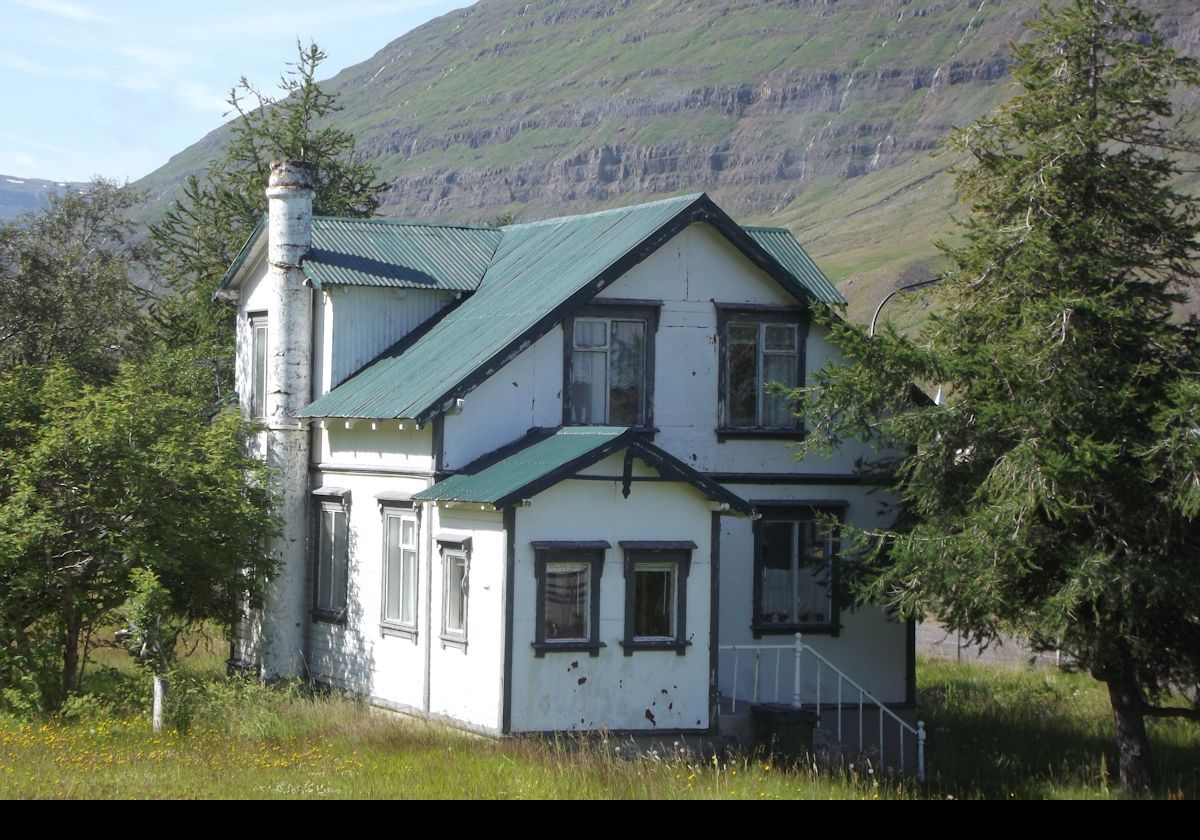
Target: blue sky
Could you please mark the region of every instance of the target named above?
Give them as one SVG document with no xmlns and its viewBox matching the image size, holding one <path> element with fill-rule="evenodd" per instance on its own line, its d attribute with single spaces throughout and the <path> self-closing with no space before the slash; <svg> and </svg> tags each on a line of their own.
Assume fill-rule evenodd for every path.
<svg viewBox="0 0 1200 840">
<path fill-rule="evenodd" d="M 262 90 L 272 92 L 287 62 L 296 60 L 296 39 L 313 40 L 329 55 L 319 75 L 326 79 L 343 68 L 366 59 L 411 28 L 451 10 L 469 5 L 473 0 L 210 0 L 203 2 L 125 0 L 0 0 L 0 80 L 5 113 L 0 122 L 0 173 L 11 176 L 80 181 L 99 175 L 123 181 L 143 177 L 226 120 L 228 90 L 244 75 Z"/>
</svg>

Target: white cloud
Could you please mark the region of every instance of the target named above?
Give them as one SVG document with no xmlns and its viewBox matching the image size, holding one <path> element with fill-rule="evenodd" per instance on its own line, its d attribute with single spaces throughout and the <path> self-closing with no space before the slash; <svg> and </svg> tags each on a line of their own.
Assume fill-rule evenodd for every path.
<svg viewBox="0 0 1200 840">
<path fill-rule="evenodd" d="M 87 7 L 77 3 L 67 2 L 63 0 L 15 0 L 18 4 L 34 10 L 77 21 L 100 22 L 108 21 L 105 17 Z"/>
<path fill-rule="evenodd" d="M 175 88 L 174 97 L 177 101 L 192 109 L 223 116 L 230 108 L 225 95 L 216 93 L 212 88 L 196 82 L 184 81 Z"/>
<path fill-rule="evenodd" d="M 195 55 L 175 49 L 168 49 L 138 44 L 136 45 L 123 45 L 116 48 L 117 53 L 141 65 L 157 70 L 167 72 L 179 72 L 182 68 L 195 60 Z"/>
<path fill-rule="evenodd" d="M 37 63 L 16 55 L 0 53 L 0 67 L 31 75 L 46 76 L 56 72 L 53 68 Z"/>
</svg>

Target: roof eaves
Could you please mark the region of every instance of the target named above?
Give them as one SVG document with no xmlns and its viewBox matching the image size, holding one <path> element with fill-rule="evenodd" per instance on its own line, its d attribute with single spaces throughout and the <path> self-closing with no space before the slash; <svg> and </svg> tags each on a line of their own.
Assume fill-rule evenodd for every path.
<svg viewBox="0 0 1200 840">
<path fill-rule="evenodd" d="M 610 438 L 576 457 L 560 464 L 556 468 L 497 499 L 493 504 L 498 508 L 517 503 L 524 499 L 535 496 L 566 478 L 614 453 L 630 446 L 629 439 L 633 432 L 629 430 Z"/>
<path fill-rule="evenodd" d="M 712 498 L 728 505 L 730 509 L 750 517 L 754 512 L 754 508 L 750 503 L 728 490 L 718 483 L 700 473 L 679 459 L 662 449 L 636 436 L 630 447 L 648 464 L 662 473 L 673 476 Z"/>
<path fill-rule="evenodd" d="M 426 423 L 452 400 L 463 397 L 569 315 L 595 297 L 598 293 L 656 251 L 671 238 L 695 221 L 709 220 L 703 205 L 715 207 L 705 193 L 700 193 L 675 215 L 646 236 L 560 304 L 548 312 L 531 327 L 515 338 L 441 395 L 414 412 L 416 422 Z"/>
<path fill-rule="evenodd" d="M 706 214 L 703 220 L 708 222 L 716 228 L 753 263 L 779 283 L 789 294 L 806 303 L 816 302 L 816 298 L 811 291 L 802 285 L 785 266 L 730 217 L 705 194 L 702 197 Z"/>
<path fill-rule="evenodd" d="M 592 435 L 598 439 L 596 445 L 568 460 L 564 461 L 545 473 L 505 493 L 488 498 L 437 498 L 438 494 L 430 493 L 437 485 L 413 496 L 415 500 L 455 501 L 490 504 L 497 508 L 507 507 L 534 496 L 616 452 L 629 450 L 661 474 L 687 484 L 711 499 L 726 505 L 733 511 L 749 517 L 755 511 L 751 504 L 645 439 L 640 431 L 629 428 L 618 431 L 610 427 L 566 427 L 555 430 L 532 429 L 527 435 L 515 442 L 485 455 L 470 464 L 456 475 L 476 476 L 516 454 L 558 435 L 569 434 Z"/>
<path fill-rule="evenodd" d="M 420 324 L 398 341 L 364 364 L 344 379 L 336 388 L 363 372 L 378 362 L 386 358 L 400 355 L 419 340 L 443 319 L 469 298 L 471 293 L 463 293 L 461 296 Z M 298 413 L 298 417 L 304 418 L 321 417 L 307 412 L 309 407 L 322 398 L 320 396 Z M 390 419 L 414 419 L 398 416 Z M 425 421 L 417 421 L 420 425 L 424 425 Z"/>
<path fill-rule="evenodd" d="M 217 290 L 223 290 L 230 287 L 249 257 L 260 236 L 264 232 L 267 222 L 267 215 L 263 214 L 253 230 L 217 286 Z"/>
</svg>

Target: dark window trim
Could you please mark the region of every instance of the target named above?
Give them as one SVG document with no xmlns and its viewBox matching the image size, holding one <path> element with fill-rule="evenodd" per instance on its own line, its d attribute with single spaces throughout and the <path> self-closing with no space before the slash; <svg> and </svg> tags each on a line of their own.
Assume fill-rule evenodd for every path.
<svg viewBox="0 0 1200 840">
<path fill-rule="evenodd" d="M 605 552 L 612 547 L 606 540 L 591 541 L 531 541 L 535 554 L 534 571 L 536 582 L 535 641 L 531 643 L 537 658 L 542 658 L 548 652 L 585 652 L 595 658 L 606 645 L 599 640 L 600 608 L 600 579 L 603 571 Z M 548 556 L 551 551 L 579 554 L 579 558 L 568 562 L 588 563 L 590 567 L 589 586 L 589 638 L 585 640 L 545 640 L 545 627 L 546 569 L 549 561 Z"/>
<path fill-rule="evenodd" d="M 311 540 L 312 598 L 311 619 L 315 622 L 346 626 L 349 606 L 350 529 L 349 490 L 333 487 L 323 487 L 312 491 L 312 504 L 316 514 L 310 527 Z M 346 531 L 346 549 L 345 566 L 346 588 L 345 603 L 338 609 L 331 609 L 323 607 L 319 604 L 321 532 L 324 511 L 331 510 L 342 514 Z M 337 562 L 337 557 L 332 557 L 330 562 Z"/>
<path fill-rule="evenodd" d="M 757 323 L 779 323 L 797 325 L 796 387 L 804 387 L 806 380 L 806 345 L 811 322 L 811 313 L 806 307 L 714 303 L 717 313 L 718 377 L 717 421 L 716 432 L 719 443 L 729 439 L 748 438 L 775 439 L 800 439 L 806 435 L 802 420 L 795 417 L 793 426 L 731 426 L 727 424 L 727 397 L 726 384 L 728 364 L 728 342 L 727 333 L 730 322 L 740 318 Z"/>
<path fill-rule="evenodd" d="M 729 427 L 717 427 L 716 432 L 718 442 L 724 442 L 728 440 L 747 439 L 780 440 L 801 441 L 807 436 L 807 431 L 798 425 L 793 429 L 751 428 Z"/>
<path fill-rule="evenodd" d="M 751 614 L 751 627 L 753 638 L 759 639 L 764 636 L 791 635 L 797 633 L 839 636 L 841 630 L 839 589 L 840 583 L 840 525 L 844 523 L 848 502 L 841 500 L 757 500 L 752 503 L 760 514 L 753 522 L 754 553 L 753 558 L 753 598 Z M 811 521 L 823 514 L 834 515 L 837 520 L 832 539 L 832 554 L 830 562 L 830 620 L 826 623 L 778 623 L 762 621 L 760 617 L 762 556 L 762 524 L 773 521 Z"/>
<path fill-rule="evenodd" d="M 686 612 L 687 602 L 687 582 L 691 565 L 692 553 L 697 547 L 693 541 L 622 541 L 618 543 L 624 552 L 625 602 L 624 637 L 621 642 L 625 657 L 639 651 L 671 650 L 682 657 L 691 643 L 687 638 Z M 634 624 L 635 572 L 638 562 L 674 562 L 676 567 L 675 639 L 639 639 L 634 636 Z M 668 557 L 655 558 L 654 555 L 680 555 L 672 559 Z"/>
<path fill-rule="evenodd" d="M 610 302 L 595 300 L 579 308 L 563 320 L 563 355 L 562 424 L 566 426 L 579 425 L 571 421 L 571 378 L 573 347 L 574 323 L 576 318 L 604 318 L 622 320 L 643 320 L 646 324 L 646 331 L 644 369 L 644 416 L 642 424 L 634 428 L 652 433 L 656 431 L 653 418 L 656 360 L 656 341 L 662 305 L 662 301 L 638 301 L 622 299 L 615 299 Z M 592 425 L 609 425 L 601 423 Z"/>
</svg>

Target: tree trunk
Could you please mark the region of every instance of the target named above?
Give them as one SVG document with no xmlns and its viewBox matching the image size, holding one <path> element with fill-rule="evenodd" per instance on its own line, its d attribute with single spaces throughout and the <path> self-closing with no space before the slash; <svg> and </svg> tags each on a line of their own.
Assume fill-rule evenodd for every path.
<svg viewBox="0 0 1200 840">
<path fill-rule="evenodd" d="M 164 674 L 155 673 L 153 680 L 153 701 L 152 726 L 155 733 L 161 732 L 163 724 L 163 706 L 169 687 L 168 677 Z"/>
<path fill-rule="evenodd" d="M 63 596 L 63 614 L 64 624 L 62 642 L 63 668 L 62 672 L 63 700 L 78 689 L 79 675 L 79 644 L 82 627 L 72 597 L 68 594 Z"/>
<path fill-rule="evenodd" d="M 1152 781 L 1150 750 L 1142 709 L 1142 699 L 1140 689 L 1132 668 L 1127 664 L 1106 680 L 1114 716 L 1115 738 L 1118 750 L 1120 785 L 1126 792 L 1140 793 L 1149 789 Z"/>
</svg>

